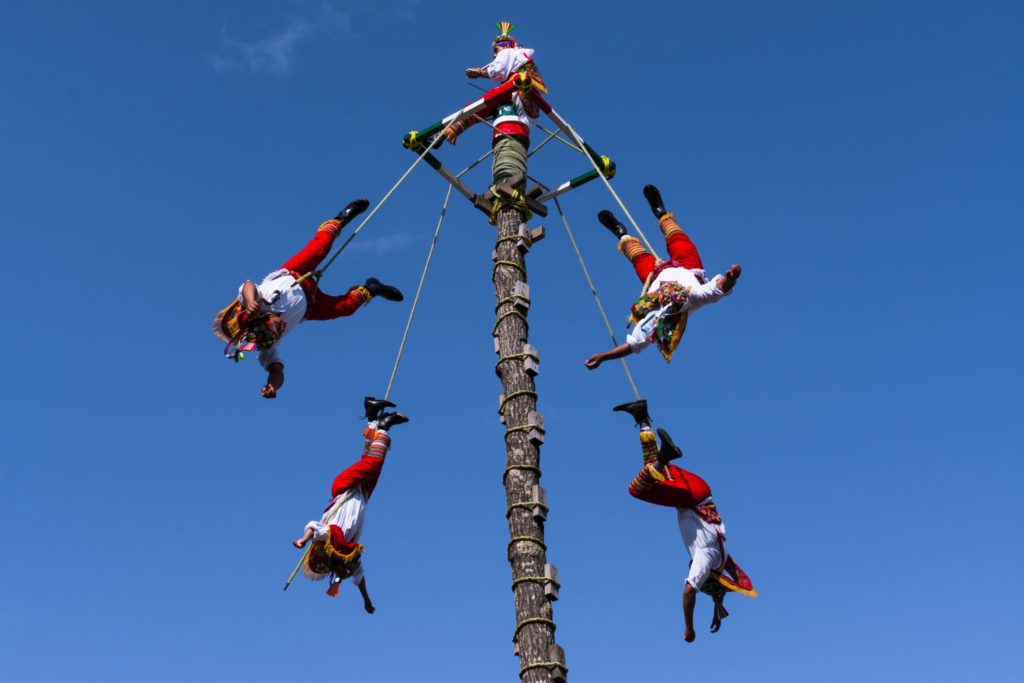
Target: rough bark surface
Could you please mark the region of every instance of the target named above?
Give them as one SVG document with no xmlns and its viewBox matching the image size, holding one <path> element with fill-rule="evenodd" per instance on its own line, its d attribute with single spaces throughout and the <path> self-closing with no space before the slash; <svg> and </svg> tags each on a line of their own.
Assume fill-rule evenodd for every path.
<svg viewBox="0 0 1024 683">
<path fill-rule="evenodd" d="M 540 481 L 539 447 L 531 443 L 528 430 L 515 428 L 530 424 L 529 414 L 537 409 L 534 379 L 525 371 L 522 358 L 499 361 L 499 369 L 505 397 L 516 396 L 506 401 L 503 411 L 507 431 L 506 436 L 507 467 L 504 482 L 509 511 L 510 540 L 528 538 L 533 540 L 511 540 L 508 551 L 513 580 L 525 577 L 542 577 L 547 564 L 543 523 L 536 521 L 528 507 L 510 507 L 516 503 L 530 501 L 533 486 Z M 493 280 L 498 303 L 496 333 L 500 358 L 521 354 L 528 337 L 528 324 L 517 315 L 504 315 L 516 309 L 513 294 L 516 282 L 526 282 L 525 260 L 512 237 L 518 234 L 523 218 L 515 209 L 503 209 L 497 216 L 498 241 L 496 245 L 497 263 Z M 518 646 L 521 667 L 550 660 L 550 651 L 555 642 L 554 624 L 530 619 L 552 620 L 552 607 L 545 595 L 543 582 L 524 581 L 515 584 L 514 593 Z M 541 683 L 552 679 L 549 668 L 533 668 L 522 673 L 522 682 Z M 523 270 L 502 262 L 517 263 Z"/>
</svg>

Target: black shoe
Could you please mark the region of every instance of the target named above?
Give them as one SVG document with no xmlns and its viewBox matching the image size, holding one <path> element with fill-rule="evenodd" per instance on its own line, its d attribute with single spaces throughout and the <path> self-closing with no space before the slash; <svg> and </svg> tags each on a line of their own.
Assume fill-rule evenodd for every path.
<svg viewBox="0 0 1024 683">
<path fill-rule="evenodd" d="M 393 413 L 385 413 L 379 417 L 377 429 L 386 431 L 395 425 L 409 422 L 409 418 L 400 413 L 395 412 Z"/>
<path fill-rule="evenodd" d="M 617 411 L 626 412 L 634 418 L 637 426 L 646 424 L 650 424 L 650 418 L 647 409 L 647 404 L 646 400 L 641 399 L 636 401 L 618 405 L 613 408 L 613 411 Z"/>
<path fill-rule="evenodd" d="M 661 446 L 657 455 L 657 461 L 663 466 L 672 460 L 682 457 L 682 451 L 675 445 L 670 436 L 664 429 L 658 428 L 657 433 L 661 441 Z"/>
<path fill-rule="evenodd" d="M 625 226 L 608 210 L 603 210 L 598 213 L 598 219 L 600 223 L 610 231 L 618 238 L 622 238 L 627 234 Z"/>
<path fill-rule="evenodd" d="M 364 404 L 365 416 L 367 420 L 372 421 L 377 420 L 385 408 L 390 407 L 396 407 L 395 404 L 389 401 L 375 398 L 367 395 L 364 399 Z"/>
<path fill-rule="evenodd" d="M 371 277 L 367 279 L 364 286 L 373 297 L 379 296 L 385 299 L 398 302 L 402 301 L 404 298 L 403 294 L 395 287 L 383 284 L 376 278 Z"/>
<path fill-rule="evenodd" d="M 369 204 L 368 200 L 364 198 L 360 198 L 353 201 L 349 204 L 337 214 L 336 219 L 340 221 L 341 226 L 346 225 L 351 219 L 360 214 L 368 208 Z"/>
<path fill-rule="evenodd" d="M 662 198 L 658 189 L 653 185 L 648 184 L 643 189 L 643 193 L 649 204 L 652 211 L 656 218 L 660 219 L 666 212 Z"/>
</svg>

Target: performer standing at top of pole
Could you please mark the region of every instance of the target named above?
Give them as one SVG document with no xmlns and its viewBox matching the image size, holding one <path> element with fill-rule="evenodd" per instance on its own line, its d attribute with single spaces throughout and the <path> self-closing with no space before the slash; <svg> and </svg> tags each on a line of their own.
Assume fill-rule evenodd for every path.
<svg viewBox="0 0 1024 683">
<path fill-rule="evenodd" d="M 277 270 L 267 275 L 258 285 L 248 280 L 243 283 L 235 300 L 217 314 L 212 325 L 213 334 L 227 343 L 225 354 L 234 361 L 242 360 L 244 351 L 259 350 L 259 363 L 268 373 L 267 382 L 261 389 L 262 397 L 274 399 L 284 382 L 284 364 L 278 350 L 278 341 L 306 320 L 328 320 L 351 315 L 374 296 L 393 301 L 402 301 L 403 295 L 397 288 L 384 284 L 372 276 L 361 286 L 352 286 L 345 295 L 332 296 L 320 290 L 315 277 L 302 277 L 315 270 L 331 251 L 332 246 L 345 224 L 365 210 L 369 203 L 366 199 L 356 199 L 340 211 L 335 218 L 322 223 L 311 241 Z"/>
<path fill-rule="evenodd" d="M 676 222 L 673 213 L 666 211 L 659 191 L 654 185 L 646 185 L 643 191 L 665 237 L 669 260 L 658 263 L 637 238 L 627 234 L 625 226 L 609 211 L 604 210 L 598 213 L 598 220 L 619 239 L 618 250 L 628 258 L 647 289 L 632 308 L 629 323 L 634 326 L 625 343 L 607 351 L 592 355 L 585 362 L 586 368 L 595 369 L 603 362 L 640 352 L 652 343 L 656 343 L 666 361 L 670 360 L 682 337 L 689 313 L 705 305 L 714 303 L 731 293 L 741 273 L 741 266 L 735 263 L 723 274 L 707 279 L 697 248 Z"/>
<path fill-rule="evenodd" d="M 521 186 L 526 180 L 526 154 L 530 141 L 531 120 L 540 116 L 537 104 L 515 91 L 509 100 L 501 103 L 492 110 L 487 110 L 452 122 L 443 132 L 447 140 L 454 145 L 459 135 L 481 118 L 493 117 L 494 132 L 493 141 L 494 155 L 492 171 L 494 184 L 505 182 L 513 186 Z M 497 22 L 499 34 L 492 43 L 494 60 L 481 67 L 467 68 L 466 77 L 473 79 L 486 77 L 503 84 L 518 72 L 529 76 L 531 86 L 547 93 L 544 82 L 533 60 L 534 49 L 519 46 L 515 38 L 509 34 L 515 26 L 508 22 Z"/>
</svg>

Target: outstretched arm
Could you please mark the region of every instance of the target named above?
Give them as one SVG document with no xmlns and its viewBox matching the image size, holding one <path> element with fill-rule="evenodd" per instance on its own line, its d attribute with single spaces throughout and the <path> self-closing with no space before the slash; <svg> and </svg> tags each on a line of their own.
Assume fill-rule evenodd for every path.
<svg viewBox="0 0 1024 683">
<path fill-rule="evenodd" d="M 365 576 L 356 584 L 362 596 L 364 603 L 364 608 L 367 613 L 372 614 L 375 612 L 375 608 L 372 603 L 366 587 Z"/>
<path fill-rule="evenodd" d="M 594 369 L 601 365 L 604 361 L 622 358 L 632 353 L 632 350 L 628 343 L 624 343 L 607 351 L 595 354 L 588 358 L 584 363 L 588 369 Z"/>
<path fill-rule="evenodd" d="M 682 603 L 683 601 L 683 608 L 685 627 L 684 638 L 686 642 L 693 642 L 695 639 L 695 631 L 693 625 L 693 617 L 697 592 L 693 585 L 687 582 L 684 589 Z"/>
<path fill-rule="evenodd" d="M 284 367 L 282 363 L 271 363 L 268 368 L 268 373 L 267 384 L 261 389 L 261 393 L 264 398 L 272 399 L 276 397 L 278 391 L 284 382 Z"/>
</svg>

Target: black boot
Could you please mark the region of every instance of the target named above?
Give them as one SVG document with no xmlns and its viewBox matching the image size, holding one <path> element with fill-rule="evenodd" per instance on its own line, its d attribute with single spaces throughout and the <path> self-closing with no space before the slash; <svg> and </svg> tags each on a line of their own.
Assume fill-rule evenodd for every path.
<svg viewBox="0 0 1024 683">
<path fill-rule="evenodd" d="M 637 426 L 650 425 L 650 418 L 647 409 L 647 404 L 646 400 L 641 399 L 636 401 L 618 405 L 613 408 L 613 411 L 619 411 L 629 413 L 634 419 Z"/>
<path fill-rule="evenodd" d="M 394 412 L 392 413 L 385 413 L 381 415 L 378 421 L 377 429 L 386 431 L 398 424 L 409 422 L 409 418 L 400 413 Z"/>
<path fill-rule="evenodd" d="M 657 433 L 661 441 L 661 447 L 656 457 L 660 465 L 665 466 L 669 461 L 682 457 L 682 451 L 675 445 L 670 436 L 664 429 L 658 428 Z"/>
<path fill-rule="evenodd" d="M 600 223 L 620 239 L 627 234 L 625 226 L 608 210 L 603 210 L 598 213 L 598 219 Z"/>
<path fill-rule="evenodd" d="M 404 298 L 403 294 L 395 287 L 383 284 L 376 278 L 371 277 L 367 279 L 364 286 L 373 297 L 379 296 L 385 299 L 398 302 L 402 301 Z"/>
<path fill-rule="evenodd" d="M 349 204 L 337 214 L 336 219 L 339 220 L 342 227 L 348 223 L 351 219 L 360 214 L 368 208 L 369 204 L 368 200 L 364 198 L 360 198 L 353 201 Z"/>
<path fill-rule="evenodd" d="M 365 416 L 367 420 L 372 421 L 377 420 L 385 408 L 390 407 L 396 407 L 395 404 L 389 401 L 375 398 L 367 395 L 364 399 L 364 404 Z"/>
<path fill-rule="evenodd" d="M 643 193 L 649 204 L 652 211 L 656 218 L 660 219 L 666 212 L 662 198 L 659 191 L 654 185 L 648 184 L 643 189 Z"/>
</svg>

